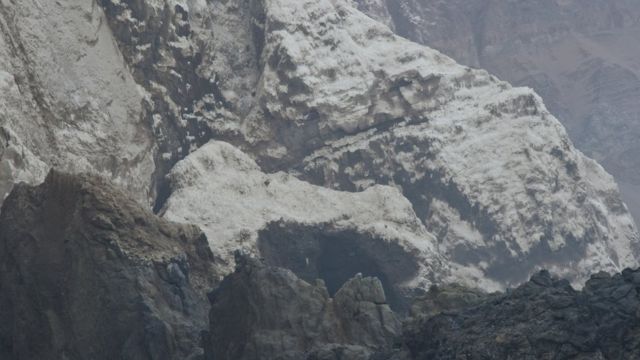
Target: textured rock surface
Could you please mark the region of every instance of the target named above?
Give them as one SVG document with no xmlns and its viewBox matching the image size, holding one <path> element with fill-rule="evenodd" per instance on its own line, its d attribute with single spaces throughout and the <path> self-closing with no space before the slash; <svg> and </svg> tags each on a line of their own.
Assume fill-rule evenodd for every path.
<svg viewBox="0 0 640 360">
<path fill-rule="evenodd" d="M 245 208 L 237 208 L 237 225 L 215 244 L 224 244 L 223 257 L 233 248 L 253 247 L 255 234 L 277 220 L 265 202 L 272 203 L 285 222 L 310 226 L 315 238 L 325 228 L 333 235 L 345 230 L 372 233 L 372 238 L 394 239 L 420 260 L 425 283 L 438 273 L 448 279 L 479 283 L 488 290 L 523 281 L 539 267 L 547 267 L 578 282 L 590 272 L 635 265 L 639 236 L 610 176 L 574 148 L 561 126 L 532 91 L 509 86 L 483 71 L 466 68 L 434 50 L 403 40 L 344 1 L 317 0 L 189 1 L 166 0 L 142 1 L 50 2 L 2 1 L 2 67 L 7 69 L 0 82 L 7 95 L 0 100 L 6 122 L 0 189 L 9 189 L 16 180 L 39 181 L 51 164 L 69 170 L 85 170 L 104 174 L 125 185 L 144 201 L 156 193 L 156 211 L 166 202 L 186 206 L 167 206 L 166 217 L 194 222 L 206 229 L 218 222 L 215 206 L 195 208 L 193 190 L 206 191 L 211 180 L 222 193 L 194 196 L 230 202 L 241 198 Z M 257 162 L 241 171 L 224 163 L 195 180 L 181 174 L 182 170 L 206 168 L 208 151 L 194 153 L 171 173 L 172 184 L 163 179 L 176 162 L 215 138 L 232 144 Z M 294 207 L 277 203 L 289 187 L 300 187 Z M 366 6 L 384 17 L 383 1 L 371 1 Z M 442 258 L 451 265 L 446 272 L 429 260 Z M 264 182 L 276 182 L 273 194 Z M 184 209 L 202 212 L 196 218 Z M 247 180 L 245 176 L 254 176 L 262 182 Z M 190 179 L 188 185 L 175 179 Z"/>
<path fill-rule="evenodd" d="M 398 272 L 404 275 L 391 278 L 396 286 L 413 280 L 417 283 L 447 276 L 447 271 L 436 251 L 436 241 L 416 216 L 411 205 L 395 187 L 375 186 L 358 193 L 342 192 L 310 184 L 284 172 L 265 174 L 249 156 L 227 143 L 212 141 L 177 164 L 169 176 L 172 194 L 162 212 L 164 217 L 173 221 L 198 224 L 209 237 L 212 249 L 226 262 L 229 271 L 233 270 L 233 251 L 239 249 L 265 257 L 276 265 L 290 268 L 306 280 L 312 281 L 319 276 L 314 258 L 322 256 L 322 247 L 332 242 L 339 246 L 353 240 L 353 251 L 326 249 L 325 256 L 337 257 L 342 252 L 353 253 L 350 260 L 342 262 L 335 258 L 335 267 L 346 267 L 356 259 L 371 258 L 374 264 L 390 270 L 382 273 Z M 360 272 L 380 277 L 381 273 L 367 273 L 367 268 L 354 266 L 344 270 L 345 280 Z M 402 265 L 402 272 L 392 269 Z M 306 271 L 310 272 L 307 277 L 300 274 Z M 301 266 L 293 266 L 297 261 Z"/>
<path fill-rule="evenodd" d="M 323 282 L 313 285 L 300 280 L 291 272 L 285 269 L 270 267 L 248 257 L 237 258 L 237 270 L 223 281 L 220 287 L 211 294 L 210 332 L 206 341 L 205 359 L 228 360 L 257 359 L 354 359 L 368 359 L 372 353 L 391 349 L 396 336 L 400 333 L 401 323 L 386 303 L 381 284 L 377 279 L 358 276 L 347 282 L 331 299 Z"/>
<path fill-rule="evenodd" d="M 640 25 L 640 3 L 632 0 L 596 0 L 587 2 L 575 0 L 548 0 L 520 1 L 481 0 L 426 1 L 408 0 L 357 0 L 359 8 L 374 18 L 387 23 L 399 34 L 412 40 L 438 49 L 466 65 L 482 68 L 513 84 L 532 87 L 540 94 L 551 111 L 563 122 L 577 147 L 600 162 L 619 182 L 626 201 L 635 217 L 640 219 L 640 185 L 638 137 L 640 133 L 640 105 L 637 100 L 640 96 Z"/>
<path fill-rule="evenodd" d="M 203 61 L 197 71 L 213 75 L 220 93 L 230 96 L 225 126 L 236 126 L 234 136 L 222 137 L 240 147 L 266 171 L 284 170 L 317 185 L 345 191 L 360 191 L 378 184 L 395 185 L 411 203 L 419 219 L 438 240 L 437 252 L 452 262 L 453 278 L 480 282 L 484 288 L 498 288 L 523 281 L 539 267 L 546 267 L 579 282 L 594 270 L 614 271 L 636 264 L 638 234 L 612 179 L 601 167 L 575 149 L 559 122 L 546 110 L 539 97 L 528 89 L 514 88 L 481 71 L 460 66 L 442 54 L 394 36 L 389 29 L 342 2 L 265 0 L 246 3 L 212 3 L 216 15 L 204 22 L 196 10 L 187 16 L 197 39 L 213 29 L 236 24 L 239 30 L 216 35 L 203 48 L 206 54 L 218 41 L 229 46 L 216 47 L 217 57 Z M 203 110 L 199 119 L 216 134 L 224 134 L 218 122 L 211 120 L 221 109 Z M 236 97 L 254 87 L 252 97 Z M 171 201 L 180 201 L 178 193 Z"/>
<path fill-rule="evenodd" d="M 46 175 L 47 165 L 30 151 L 10 129 L 5 127 L 0 127 L 0 136 L 2 136 L 2 143 L 0 143 L 0 195 L 3 199 L 9 194 L 15 183 L 24 182 L 30 184 L 36 184 L 42 181 Z"/>
<path fill-rule="evenodd" d="M 130 74 L 116 46 L 102 10 L 92 1 L 77 0 L 45 2 L 30 0 L 26 1 L 1 1 L 0 9 L 0 120 L 3 136 L 3 149 L 0 153 L 0 197 L 4 198 L 14 183 L 20 181 L 38 183 L 42 181 L 49 167 L 74 172 L 84 171 L 102 174 L 128 189 L 141 203 L 148 204 L 154 195 L 151 183 L 155 167 L 153 160 L 155 143 L 152 133 L 142 117 L 144 95 Z"/>
<path fill-rule="evenodd" d="M 409 355 L 506 357 L 509 352 L 530 358 L 549 355 L 595 357 L 635 356 L 636 274 L 630 271 L 610 280 L 592 280 L 582 293 L 543 274 L 512 292 L 490 295 L 456 286 L 432 287 L 411 309 L 418 319 L 408 324 L 405 349 L 393 348 L 400 324 L 390 308 L 394 301 L 402 309 L 405 290 L 453 280 L 493 289 L 519 283 L 544 266 L 579 283 L 591 272 L 635 265 L 640 251 L 638 233 L 610 175 L 574 148 L 564 129 L 531 90 L 512 87 L 486 72 L 461 66 L 435 50 L 404 40 L 342 0 L 163 0 L 37 1 L 0 0 L 0 192 L 8 192 L 17 182 L 40 183 L 50 167 L 102 174 L 130 191 L 121 193 L 94 176 L 51 173 L 42 186 L 17 185 L 5 202 L 0 217 L 0 358 L 176 359 L 201 357 L 198 332 L 206 327 L 208 304 L 202 295 L 232 268 L 231 252 L 238 248 L 263 257 L 266 263 L 291 269 L 276 269 L 245 258 L 212 296 L 205 354 L 215 358 L 400 359 Z M 362 7 L 400 32 L 395 11 L 380 0 L 367 0 Z M 146 212 L 132 198 L 153 203 L 165 218 L 201 225 L 210 242 L 193 227 L 171 224 Z M 622 92 L 596 89 L 596 97 L 624 99 L 634 85 L 625 81 Z M 214 265 L 210 246 L 222 260 Z M 597 66 L 590 76 L 608 73 Z M 317 277 L 327 284 L 309 285 Z"/>
<path fill-rule="evenodd" d="M 410 317 L 405 320 L 402 332 L 398 321 L 385 303 L 384 293 L 378 279 L 358 277 L 347 282 L 331 300 L 323 283 L 312 285 L 299 279 L 287 270 L 265 266 L 260 262 L 245 257 L 239 260 L 236 272 L 225 279 L 221 287 L 211 295 L 212 307 L 206 353 L 209 359 L 344 359 L 348 360 L 365 359 L 406 360 L 420 359 L 633 359 L 640 356 L 640 340 L 638 336 L 638 309 L 640 305 L 640 270 L 626 270 L 613 276 L 603 273 L 593 275 L 581 291 L 574 290 L 567 280 L 561 280 L 544 271 L 535 274 L 527 283 L 506 292 L 489 294 L 457 285 L 435 287 L 416 300 Z"/>
<path fill-rule="evenodd" d="M 216 271 L 206 239 L 196 227 L 173 224 L 156 217 L 140 206 L 127 195 L 96 177 L 85 175 L 73 176 L 51 171 L 41 186 L 17 185 L 3 204 L 0 223 L 0 358 L 8 359 L 184 359 L 198 355 L 200 332 L 206 328 L 208 302 L 205 294 L 213 287 Z"/>
<path fill-rule="evenodd" d="M 592 276 L 582 291 L 575 291 L 566 280 L 559 280 L 550 276 L 547 272 L 539 272 L 528 282 L 506 294 L 490 296 L 479 304 L 443 313 L 425 320 L 405 332 L 405 340 L 414 359 L 625 359 L 634 359 L 640 356 L 638 309 L 640 305 L 640 270 L 633 271 L 628 269 L 613 276 L 602 274 Z"/>
<path fill-rule="evenodd" d="M 419 320 L 420 319 L 428 318 L 441 313 L 470 307 L 481 303 L 491 296 L 496 296 L 497 293 L 489 294 L 479 289 L 468 288 L 458 284 L 433 285 L 426 294 L 414 297 L 412 303 L 409 314 L 411 318 Z"/>
</svg>

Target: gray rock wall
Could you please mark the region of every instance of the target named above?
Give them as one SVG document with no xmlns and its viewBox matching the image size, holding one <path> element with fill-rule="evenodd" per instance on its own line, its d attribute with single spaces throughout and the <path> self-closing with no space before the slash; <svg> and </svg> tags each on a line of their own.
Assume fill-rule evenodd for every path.
<svg viewBox="0 0 640 360">
<path fill-rule="evenodd" d="M 196 227 L 173 224 L 156 217 L 125 194 L 99 178 L 86 175 L 68 175 L 51 171 L 41 186 L 18 185 L 3 204 L 0 223 L 0 358 L 10 359 L 185 359 L 200 353 L 200 332 L 205 329 L 208 306 L 206 294 L 214 285 L 217 278 L 212 254 L 204 237 Z"/>
</svg>

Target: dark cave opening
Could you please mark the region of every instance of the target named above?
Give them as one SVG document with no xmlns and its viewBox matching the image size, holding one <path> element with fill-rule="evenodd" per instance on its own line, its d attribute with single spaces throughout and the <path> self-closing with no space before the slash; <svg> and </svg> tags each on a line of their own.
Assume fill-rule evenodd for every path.
<svg viewBox="0 0 640 360">
<path fill-rule="evenodd" d="M 391 290 L 392 286 L 384 273 L 374 259 L 361 255 L 356 242 L 346 240 L 331 236 L 321 236 L 320 245 L 320 254 L 317 260 L 317 274 L 319 278 L 324 280 L 330 294 L 333 295 L 339 290 L 341 286 L 358 273 L 362 273 L 363 276 L 379 278 L 383 284 L 387 297 L 391 297 L 393 293 Z"/>
<path fill-rule="evenodd" d="M 386 295 L 388 304 L 396 311 L 403 312 L 408 309 L 408 297 L 398 285 L 414 276 L 418 270 L 417 260 L 401 246 L 376 237 L 351 230 L 334 230 L 327 226 L 311 226 L 276 221 L 260 232 L 258 239 L 258 247 L 262 258 L 268 265 L 281 267 L 289 269 L 308 283 L 322 278 L 331 297 L 350 279 L 359 273 L 366 277 L 377 277 L 381 282 Z"/>
</svg>

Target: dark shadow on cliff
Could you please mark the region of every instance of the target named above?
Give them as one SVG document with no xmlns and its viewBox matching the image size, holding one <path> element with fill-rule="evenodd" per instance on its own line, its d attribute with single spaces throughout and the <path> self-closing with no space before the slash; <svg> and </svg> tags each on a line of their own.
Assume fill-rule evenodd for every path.
<svg viewBox="0 0 640 360">
<path fill-rule="evenodd" d="M 381 281 L 389 303 L 394 310 L 402 312 L 408 308 L 407 296 L 399 285 L 415 276 L 418 270 L 417 259 L 401 246 L 377 237 L 352 230 L 336 230 L 327 225 L 312 226 L 282 222 L 276 222 L 270 224 L 259 233 L 258 248 L 266 264 L 289 269 L 302 279 L 312 283 L 318 278 L 324 281 L 331 296 L 348 280 L 360 272 L 364 276 L 376 277 Z"/>
</svg>

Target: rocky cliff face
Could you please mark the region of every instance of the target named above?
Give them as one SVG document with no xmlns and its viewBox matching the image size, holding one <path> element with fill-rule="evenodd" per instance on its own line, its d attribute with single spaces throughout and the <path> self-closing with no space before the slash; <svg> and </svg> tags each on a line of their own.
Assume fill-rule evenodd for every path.
<svg viewBox="0 0 640 360">
<path fill-rule="evenodd" d="M 640 106 L 636 100 L 640 95 L 640 41 L 637 35 L 640 31 L 640 6 L 637 1 L 625 0 L 568 1 L 552 0 L 520 1 L 478 0 L 465 1 L 357 0 L 356 4 L 360 9 L 383 22 L 387 23 L 399 34 L 414 41 L 434 47 L 466 65 L 486 69 L 512 84 L 532 87 L 540 94 L 551 111 L 566 127 L 577 147 L 598 161 L 615 176 L 623 192 L 625 200 L 636 217 L 640 217 L 638 158 L 639 149 L 636 141 L 640 132 Z"/>
<path fill-rule="evenodd" d="M 436 282 L 450 275 L 449 266 L 436 249 L 437 241 L 415 214 L 411 204 L 395 187 L 377 185 L 356 193 L 334 190 L 304 182 L 289 174 L 282 172 L 267 174 L 246 154 L 227 143 L 211 141 L 177 164 L 169 176 L 171 195 L 162 211 L 164 217 L 173 221 L 199 224 L 207 235 L 214 250 L 221 258 L 229 272 L 233 270 L 233 252 L 238 249 L 263 258 L 268 264 L 289 268 L 302 278 L 312 282 L 317 278 L 324 279 L 333 293 L 348 279 L 359 272 L 381 278 L 388 292 L 394 293 L 403 289 Z"/>
<path fill-rule="evenodd" d="M 542 354 L 635 355 L 634 345 L 614 350 L 621 338 L 635 344 L 634 336 L 607 330 L 634 331 L 629 308 L 635 306 L 632 273 L 615 278 L 600 292 L 590 284 L 582 294 L 560 281 L 535 279 L 512 293 L 489 295 L 457 285 L 436 289 L 432 285 L 455 281 L 491 290 L 518 285 L 543 266 L 579 284 L 592 272 L 635 265 L 640 249 L 637 231 L 611 177 L 598 164 L 575 149 L 565 131 L 533 91 L 504 83 L 485 71 L 463 66 L 437 51 L 399 37 L 343 0 L 186 0 L 0 1 L 0 191 L 7 196 L 0 213 L 0 358 L 198 359 L 204 356 L 219 358 L 399 359 L 427 354 L 450 359 L 454 346 L 484 356 L 501 356 L 511 349 L 524 357 Z M 359 5 L 398 31 L 397 9 L 373 0 Z M 406 331 L 404 347 L 395 348 L 400 323 L 392 309 L 421 315 Z M 549 345 L 546 337 L 531 337 L 526 322 L 540 320 L 532 329 L 557 326 L 561 347 Z M 239 249 L 262 259 L 266 265 L 231 255 Z M 204 294 L 230 273 L 208 303 Z M 200 331 L 209 326 L 205 352 L 199 347 Z M 617 308 L 616 313 L 595 314 L 603 303 Z M 83 175 L 44 174 L 52 167 Z M 492 331 L 506 334 L 504 340 L 484 337 Z M 490 325 L 476 317 L 487 315 L 500 320 Z M 168 220 L 197 224 L 207 236 L 192 226 L 172 224 Z M 116 190 L 105 178 L 111 179 L 127 192 Z M 152 208 L 166 219 L 156 217 L 143 207 Z M 418 296 L 420 302 L 410 307 L 408 299 Z M 587 340 L 573 338 L 587 330 Z M 603 344 L 590 341 L 602 333 Z M 574 319 L 585 311 L 592 317 Z"/>
<path fill-rule="evenodd" d="M 348 281 L 331 299 L 323 282 L 312 285 L 301 280 L 286 269 L 268 267 L 256 260 L 245 257 L 237 259 L 236 272 L 228 276 L 211 296 L 210 331 L 206 340 L 206 359 L 236 360 L 247 359 L 368 359 L 373 353 L 390 350 L 401 329 L 400 321 L 387 305 L 381 283 L 375 278 L 356 277 Z"/>
<path fill-rule="evenodd" d="M 640 305 L 640 272 L 628 270 L 612 276 L 602 273 L 592 276 L 581 291 L 574 290 L 567 280 L 560 280 L 542 271 L 528 282 L 505 293 L 490 294 L 458 285 L 432 286 L 427 293 L 415 297 L 408 319 L 393 311 L 385 292 L 384 274 L 378 279 L 360 275 L 330 284 L 306 273 L 312 281 L 305 281 L 287 269 L 270 266 L 237 252 L 236 268 L 208 297 L 204 294 L 216 286 L 226 264 L 215 259 L 204 236 L 195 227 L 172 224 L 151 214 L 125 194 L 97 176 L 67 175 L 52 171 L 41 186 L 16 185 L 2 206 L 0 225 L 0 357 L 8 359 L 89 359 L 250 359 L 369 360 L 450 359 L 462 356 L 472 359 L 544 358 L 579 359 L 636 358 L 639 354 L 637 310 Z M 313 247 L 311 224 L 301 230 L 292 225 L 274 224 L 260 232 L 258 242 L 267 241 L 266 262 L 279 260 L 272 251 L 291 261 L 286 251 L 293 253 L 306 246 Z M 359 263 L 370 239 L 358 240 L 357 231 L 332 240 L 323 237 L 333 233 L 319 226 L 317 241 L 346 243 L 348 239 L 360 244 L 350 262 Z M 287 265 L 304 276 L 309 263 L 300 266 Z M 392 266 L 408 267 L 402 258 L 396 263 L 388 263 L 386 271 Z M 372 255 L 384 253 L 373 244 Z M 285 245 L 278 246 L 277 239 L 283 239 Z"/>
<path fill-rule="evenodd" d="M 640 272 L 628 269 L 616 275 L 600 274 L 592 276 L 582 291 L 575 291 L 567 281 L 554 278 L 547 272 L 538 273 L 528 282 L 505 294 L 486 296 L 485 300 L 478 303 L 477 299 L 470 305 L 448 310 L 436 316 L 424 318 L 408 326 L 404 337 L 413 359 L 512 359 L 632 359 L 640 356 L 640 340 L 638 336 L 638 306 L 640 302 Z"/>
<path fill-rule="evenodd" d="M 637 264 L 638 233 L 611 177 L 597 164 L 575 149 L 562 127 L 534 92 L 499 81 L 487 72 L 462 66 L 435 50 L 404 40 L 344 1 L 183 1 L 169 0 L 124 2 L 112 0 L 83 3 L 70 0 L 52 3 L 3 1 L 0 5 L 1 42 L 2 130 L 0 190 L 9 191 L 17 181 L 40 182 L 49 167 L 102 174 L 122 185 L 140 202 L 150 203 L 167 219 L 198 224 L 207 234 L 221 273 L 233 270 L 233 250 L 241 249 L 262 257 L 268 264 L 286 267 L 305 280 L 324 279 L 332 297 L 355 272 L 379 277 L 392 305 L 402 307 L 406 293 L 439 282 L 456 281 L 497 289 L 520 283 L 542 266 L 579 283 L 596 270 L 614 271 Z M 69 231 L 103 221 L 106 229 L 124 238 L 126 231 L 135 233 L 136 216 L 125 216 L 131 228 L 110 227 L 109 214 L 88 219 L 71 212 L 55 221 L 74 224 Z M 6 221 L 7 242 L 13 244 L 12 226 L 39 227 L 34 217 L 46 218 L 52 210 L 35 206 L 15 226 Z M 371 0 L 363 5 L 381 19 L 389 16 L 396 21 L 396 10 Z M 3 216 L 12 219 L 24 209 L 14 203 Z M 81 241 L 70 235 L 78 251 L 94 251 Z M 67 234 L 53 231 L 54 240 L 63 244 Z M 61 205 L 80 200 L 55 195 Z M 173 236 L 163 236 L 161 249 L 167 248 Z M 8 201 L 29 191 L 20 186 Z M 42 193 L 56 187 L 45 183 Z M 387 22 L 400 32 L 397 21 Z M 60 352 L 58 339 L 52 349 Z"/>
<path fill-rule="evenodd" d="M 206 359 L 335 359 L 362 360 L 461 359 L 631 359 L 639 356 L 637 311 L 640 300 L 640 271 L 627 270 L 613 276 L 603 273 L 592 276 L 582 291 L 575 291 L 566 280 L 561 280 L 544 271 L 536 274 L 526 283 L 505 293 L 490 294 L 457 285 L 435 286 L 416 300 L 402 327 L 387 305 L 380 283 L 374 279 L 358 277 L 348 281 L 331 300 L 323 283 L 312 285 L 300 280 L 287 270 L 268 267 L 256 260 L 241 258 L 235 273 L 227 277 L 211 297 L 212 305 L 210 316 L 211 331 L 206 342 Z"/>
<path fill-rule="evenodd" d="M 245 3 L 230 2 L 207 5 L 214 15 L 204 18 L 200 6 L 180 6 L 193 34 L 189 36 L 203 54 L 216 53 L 215 58 L 204 57 L 197 72 L 215 79 L 221 99 L 218 107 L 201 107 L 195 118 L 221 139 L 230 142 L 255 159 L 264 172 L 285 171 L 313 184 L 343 191 L 361 191 L 378 184 L 394 186 L 410 201 L 417 217 L 436 238 L 436 251 L 450 262 L 452 278 L 478 281 L 490 289 L 523 281 L 538 267 L 547 267 L 578 281 L 593 269 L 615 270 L 635 263 L 637 232 L 610 176 L 574 148 L 562 127 L 531 90 L 511 87 L 483 71 L 462 67 L 438 52 L 398 38 L 387 29 L 341 1 L 294 2 L 270 0 Z M 175 191 L 167 204 L 179 204 L 186 192 Z M 176 166 L 172 178 L 189 177 L 178 174 L 188 167 Z M 219 31 L 230 24 L 238 25 L 234 33 Z M 238 194 L 250 203 L 253 190 Z M 189 181 L 209 183 L 208 175 Z M 214 172 L 223 176 L 224 169 L 219 167 Z M 202 160 L 203 152 L 192 155 Z"/>
<path fill-rule="evenodd" d="M 283 186 L 303 185 L 302 197 L 323 187 L 344 192 L 334 193 L 328 215 L 314 216 L 315 207 L 305 201 L 294 207 L 298 224 L 334 223 L 336 215 L 362 219 L 366 213 L 379 219 L 400 211 L 389 237 L 383 228 L 374 231 L 409 246 L 422 259 L 443 258 L 448 270 L 419 272 L 432 283 L 436 273 L 448 278 L 482 283 L 485 288 L 498 288 L 523 281 L 538 267 L 548 267 L 578 282 L 593 270 L 616 270 L 636 263 L 638 234 L 610 176 L 575 149 L 561 126 L 532 91 L 511 87 L 483 71 L 466 68 L 434 50 L 405 41 L 343 1 L 301 1 L 267 0 L 218 2 L 161 0 L 126 2 L 103 0 L 91 4 L 19 2 L 2 2 L 3 75 L 4 142 L 2 149 L 0 188 L 7 192 L 16 181 L 40 182 L 50 165 L 70 171 L 89 171 L 103 174 L 128 188 L 144 204 L 152 198 L 156 211 L 165 208 L 165 216 L 209 228 L 220 208 L 200 209 L 205 216 L 190 220 L 192 190 L 208 188 L 223 197 L 230 190 L 222 183 L 209 184 L 208 175 L 191 177 L 187 186 L 179 181 L 188 165 L 173 165 L 212 139 L 228 142 L 254 160 L 264 176 L 253 170 L 245 174 L 271 180 L 273 172 L 282 171 L 309 184 L 284 179 Z M 238 225 L 211 239 L 213 247 L 225 243 L 220 255 L 231 265 L 233 248 L 256 248 L 256 232 L 280 216 L 291 221 L 284 211 L 266 215 L 241 208 Z M 264 192 L 264 183 L 249 182 L 234 195 L 245 204 L 276 199 L 274 193 Z M 369 1 L 365 5 L 380 18 L 396 14 L 381 2 Z M 239 173 L 227 164 L 205 173 L 229 180 Z M 185 160 L 186 164 L 215 160 L 216 153 L 204 150 Z M 366 206 L 378 208 L 385 192 L 393 205 L 380 212 L 362 212 Z M 421 268 L 441 268 L 430 261 L 421 261 Z M 400 190 L 395 193 L 376 185 L 388 185 Z M 369 189 L 360 195 L 344 195 Z M 414 211 L 406 211 L 407 199 Z"/>
<path fill-rule="evenodd" d="M 65 171 L 98 173 L 110 178 L 129 190 L 141 202 L 147 204 L 155 197 L 153 187 L 155 139 L 144 117 L 145 92 L 136 83 L 116 46 L 104 12 L 92 1 L 43 2 L 31 1 L 1 1 L 0 7 L 0 102 L 2 142 L 0 149 L 0 196 L 4 198 L 15 182 L 25 181 L 32 183 L 40 183 L 51 166 Z"/>
<path fill-rule="evenodd" d="M 206 320 L 209 307 L 206 294 L 215 284 L 217 271 L 205 237 L 195 227 L 173 224 L 158 218 L 132 200 L 130 196 L 97 177 L 85 175 L 73 176 L 51 171 L 43 184 L 37 187 L 18 184 L 3 204 L 0 220 L 0 358 L 7 359 L 186 359 L 200 354 L 200 332 L 207 328 Z"/>
</svg>

